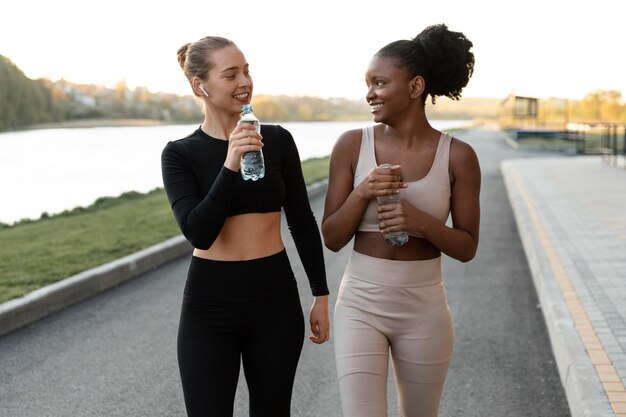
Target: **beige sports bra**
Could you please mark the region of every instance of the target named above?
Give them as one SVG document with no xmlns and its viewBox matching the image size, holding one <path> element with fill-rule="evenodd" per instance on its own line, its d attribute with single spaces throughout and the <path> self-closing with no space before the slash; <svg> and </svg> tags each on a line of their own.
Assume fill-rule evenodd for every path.
<svg viewBox="0 0 626 417">
<path fill-rule="evenodd" d="M 430 171 L 422 179 L 412 182 L 408 182 L 408 187 L 400 191 L 400 196 L 414 207 L 429 214 L 444 223 L 446 222 L 450 213 L 450 204 L 451 190 L 449 172 L 449 151 L 452 138 L 449 134 L 442 132 Z M 376 160 L 375 149 L 374 126 L 369 126 L 362 129 L 362 138 L 359 156 L 354 176 L 353 186 L 355 187 L 367 178 L 371 170 L 379 165 Z M 380 232 L 378 219 L 377 200 L 372 200 L 368 206 L 357 230 L 367 232 Z M 424 237 L 420 234 L 410 234 L 416 237 Z"/>
</svg>

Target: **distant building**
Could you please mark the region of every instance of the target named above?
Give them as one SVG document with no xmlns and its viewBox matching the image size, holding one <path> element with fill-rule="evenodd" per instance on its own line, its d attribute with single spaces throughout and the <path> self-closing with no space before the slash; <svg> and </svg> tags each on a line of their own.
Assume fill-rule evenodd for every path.
<svg viewBox="0 0 626 417">
<path fill-rule="evenodd" d="M 538 125 L 539 105 L 539 99 L 534 97 L 521 96 L 510 94 L 502 103 L 499 120 L 502 126 L 520 128 L 536 127 Z"/>
</svg>

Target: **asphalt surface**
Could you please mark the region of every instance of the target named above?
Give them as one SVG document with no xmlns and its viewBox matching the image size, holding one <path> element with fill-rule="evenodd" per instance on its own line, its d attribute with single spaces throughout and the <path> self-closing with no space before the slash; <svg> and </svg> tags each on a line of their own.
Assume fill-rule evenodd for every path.
<svg viewBox="0 0 626 417">
<path fill-rule="evenodd" d="M 189 256 L 185 255 L 136 278 L 17 330 L 0 337 L 0 417 L 112 416 L 185 416 L 175 348 L 179 310 Z M 545 156 L 544 152 L 523 151 L 509 147 L 497 131 L 474 129 L 458 136 L 474 146 L 480 159 L 483 177 L 481 199 L 482 209 L 481 240 L 476 259 L 466 264 L 443 257 L 443 273 L 455 326 L 455 350 L 444 392 L 440 416 L 489 417 L 570 417 L 567 399 L 560 379 L 543 315 L 503 179 L 500 164 L 505 159 Z M 305 341 L 294 389 L 292 415 L 299 417 L 340 417 L 341 411 L 331 338 L 330 343 L 320 346 Z M 336 253 L 325 251 L 332 308 L 350 247 Z M 284 232 L 288 251 L 297 276 L 304 310 L 308 310 L 312 298 L 289 234 Z M 242 376 L 236 400 L 235 417 L 247 416 L 247 394 Z M 389 416 L 397 415 L 394 386 L 389 378 Z M 322 218 L 323 200 L 321 196 L 313 199 L 312 203 L 318 221 Z"/>
</svg>

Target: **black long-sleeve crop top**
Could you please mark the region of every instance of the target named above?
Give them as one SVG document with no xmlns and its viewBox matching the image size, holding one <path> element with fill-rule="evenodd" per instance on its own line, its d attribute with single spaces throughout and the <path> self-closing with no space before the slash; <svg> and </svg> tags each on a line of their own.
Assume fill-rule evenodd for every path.
<svg viewBox="0 0 626 417">
<path fill-rule="evenodd" d="M 259 213 L 284 211 L 289 229 L 307 276 L 314 296 L 329 294 L 327 283 L 320 232 L 309 202 L 298 151 L 292 136 L 287 130 L 278 125 L 262 125 L 261 130 L 264 145 L 265 177 L 257 181 L 244 181 L 239 173 L 226 168 L 223 164 L 227 155 L 228 141 L 214 138 L 208 135 L 199 128 L 187 137 L 168 142 L 162 152 L 161 164 L 164 186 L 176 220 L 183 234 L 195 248 L 208 249 L 219 234 L 227 217 L 239 214 L 255 212 Z"/>
</svg>

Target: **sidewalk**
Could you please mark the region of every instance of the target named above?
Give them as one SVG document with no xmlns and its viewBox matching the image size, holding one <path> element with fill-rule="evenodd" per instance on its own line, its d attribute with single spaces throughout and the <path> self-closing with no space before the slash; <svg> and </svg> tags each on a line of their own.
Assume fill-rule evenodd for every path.
<svg viewBox="0 0 626 417">
<path fill-rule="evenodd" d="M 626 172 L 622 159 L 609 163 L 600 156 L 579 156 L 562 158 L 537 158 L 504 161 L 501 166 L 507 189 L 551 340 L 557 364 L 573 417 L 584 416 L 626 416 Z"/>
</svg>

